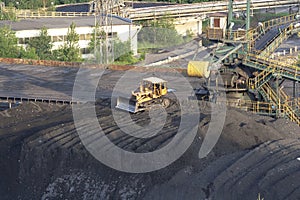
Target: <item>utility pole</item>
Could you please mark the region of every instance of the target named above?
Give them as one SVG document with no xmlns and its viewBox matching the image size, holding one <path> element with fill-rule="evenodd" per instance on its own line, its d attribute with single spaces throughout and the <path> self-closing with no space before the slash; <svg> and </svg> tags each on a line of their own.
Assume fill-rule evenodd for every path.
<svg viewBox="0 0 300 200">
<path fill-rule="evenodd" d="M 229 0 L 228 6 L 228 10 L 227 23 L 227 27 L 229 31 L 229 39 L 231 39 L 232 35 L 232 25 L 231 25 L 233 18 L 233 0 Z"/>
<path fill-rule="evenodd" d="M 228 9 L 228 16 L 227 23 L 227 27 L 229 27 L 233 19 L 233 0 L 229 0 Z"/>
<path fill-rule="evenodd" d="M 246 13 L 246 31 L 248 32 L 250 29 L 250 0 L 247 0 Z"/>
<path fill-rule="evenodd" d="M 113 59 L 113 42 L 111 38 L 109 38 L 109 36 L 113 36 L 112 25 L 112 16 L 114 4 L 114 0 L 96 0 L 95 3 L 95 8 L 96 6 L 95 13 L 95 17 L 98 21 L 95 23 L 95 32 L 99 32 L 100 33 L 100 37 L 99 38 L 95 38 L 96 42 L 98 39 L 100 44 L 99 47 L 99 51 L 100 57 L 99 64 L 109 64 Z M 96 28 L 96 23 L 98 25 Z M 96 30 L 98 28 L 100 30 Z"/>
</svg>

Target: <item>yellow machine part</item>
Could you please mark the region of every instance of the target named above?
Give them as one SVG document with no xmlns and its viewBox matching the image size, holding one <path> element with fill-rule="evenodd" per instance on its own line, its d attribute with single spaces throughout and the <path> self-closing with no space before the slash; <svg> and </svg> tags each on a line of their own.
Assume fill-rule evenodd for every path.
<svg viewBox="0 0 300 200">
<path fill-rule="evenodd" d="M 203 78 L 209 78 L 210 72 L 208 68 L 209 66 L 209 62 L 207 61 L 189 61 L 187 69 L 187 72 L 188 76 L 193 76 Z"/>
</svg>

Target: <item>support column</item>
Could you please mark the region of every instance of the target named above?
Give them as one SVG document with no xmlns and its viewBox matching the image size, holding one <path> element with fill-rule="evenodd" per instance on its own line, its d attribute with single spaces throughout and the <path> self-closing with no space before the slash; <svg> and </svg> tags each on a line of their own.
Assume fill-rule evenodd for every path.
<svg viewBox="0 0 300 200">
<path fill-rule="evenodd" d="M 227 23 L 227 27 L 229 27 L 233 19 L 233 0 L 229 0 L 228 7 L 228 16 Z"/>
<path fill-rule="evenodd" d="M 247 17 L 246 15 L 247 18 L 246 19 L 246 31 L 249 31 L 250 27 L 250 0 L 247 0 L 247 4 L 246 13 Z"/>
<path fill-rule="evenodd" d="M 281 113 L 281 100 L 279 94 L 279 78 L 277 75 L 276 80 L 276 94 L 278 98 L 277 100 L 278 100 L 277 104 L 277 108 L 276 115 L 277 118 L 280 117 Z"/>
</svg>

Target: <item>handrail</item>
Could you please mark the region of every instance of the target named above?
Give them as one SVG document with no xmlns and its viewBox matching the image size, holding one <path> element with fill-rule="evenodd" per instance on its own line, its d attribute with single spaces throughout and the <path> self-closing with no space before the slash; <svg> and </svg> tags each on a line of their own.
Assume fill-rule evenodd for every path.
<svg viewBox="0 0 300 200">
<path fill-rule="evenodd" d="M 279 91 L 278 96 L 277 94 L 270 86 L 268 83 L 266 83 L 261 87 L 261 91 L 266 95 L 268 95 L 265 97 L 271 101 L 268 103 L 272 105 L 272 110 L 275 108 L 279 110 L 279 111 L 283 113 L 291 119 L 291 121 L 293 121 L 300 125 L 300 121 L 299 117 L 293 108 L 296 107 L 299 109 L 300 104 L 300 100 L 298 98 L 295 102 L 291 101 L 289 96 L 281 89 Z M 255 86 L 255 83 L 254 85 L 251 86 Z"/>
<path fill-rule="evenodd" d="M 290 96 L 285 93 L 281 87 L 279 90 L 279 95 L 281 98 L 283 102 L 289 102 L 290 100 Z"/>
<path fill-rule="evenodd" d="M 261 84 L 267 81 L 267 77 L 271 75 L 272 75 L 272 73 L 276 70 L 270 66 L 268 66 L 266 70 L 262 70 L 257 76 L 253 78 L 249 78 L 248 81 L 248 85 L 251 87 L 249 88 L 255 89 L 253 88 L 257 89 L 261 87 Z"/>
<path fill-rule="evenodd" d="M 282 31 L 279 36 L 279 37 L 277 36 L 270 41 L 266 46 L 264 50 L 259 53 L 260 56 L 269 57 L 275 50 L 276 49 L 287 39 L 288 39 L 291 34 L 295 29 L 295 28 L 292 23 L 289 26 L 282 30 Z"/>
<path fill-rule="evenodd" d="M 206 35 L 209 37 L 207 38 L 219 40 L 223 38 L 224 32 L 223 34 L 223 29 L 219 28 L 208 28 L 210 27 L 206 28 Z"/>
<path fill-rule="evenodd" d="M 227 106 L 234 107 L 242 110 L 249 111 L 255 113 L 271 115 L 275 115 L 276 113 L 276 104 L 275 104 L 272 102 L 266 102 L 254 101 L 250 100 L 238 99 L 238 101 L 234 103 L 227 100 L 225 101 L 220 101 L 220 100 L 216 103 L 226 103 Z"/>
<path fill-rule="evenodd" d="M 300 80 L 300 67 L 296 65 L 291 65 L 283 62 L 268 58 L 253 54 L 249 53 L 244 59 L 244 63 L 248 61 L 249 62 L 253 62 L 257 65 L 261 65 L 272 66 L 276 70 L 273 72 L 283 76 L 287 76 L 296 80 Z M 262 70 L 266 69 L 267 67 L 264 68 L 264 69 L 260 69 Z"/>
<path fill-rule="evenodd" d="M 118 15 L 129 18 L 133 20 L 138 20 L 155 19 L 165 17 L 167 13 L 169 17 L 173 17 L 177 16 L 184 17 L 195 17 L 195 15 L 200 15 L 204 16 L 207 14 L 212 14 L 212 13 L 228 11 L 228 2 L 224 1 L 214 1 L 210 2 L 206 2 L 191 4 L 177 4 L 166 6 L 161 6 L 142 8 L 138 8 L 132 9 L 128 8 L 124 9 Z M 252 9 L 275 8 L 281 6 L 291 6 L 299 4 L 298 0 L 267 0 L 263 1 L 259 0 L 252 0 L 253 7 Z M 236 1 L 235 4 L 234 11 L 246 10 L 246 1 Z M 26 17 L 40 17 L 42 16 L 36 15 L 26 15 Z M 61 14 L 54 14 L 55 17 L 65 16 Z M 52 15 L 45 15 L 49 17 L 52 17 Z M 72 14 L 67 16 L 72 17 Z"/>
<path fill-rule="evenodd" d="M 242 29 L 240 30 L 230 30 L 226 31 L 226 38 L 227 40 L 240 41 L 245 41 L 247 40 L 246 35 L 247 37 L 247 33 L 246 30 Z"/>
<path fill-rule="evenodd" d="M 265 84 L 261 87 L 263 92 L 269 96 L 267 98 L 271 101 L 272 101 L 277 104 L 277 105 L 281 103 L 280 100 L 280 99 L 277 95 L 275 91 L 272 89 L 268 83 Z"/>
<path fill-rule="evenodd" d="M 247 109 L 247 111 L 251 111 L 255 113 L 265 113 L 270 115 L 274 115 L 275 113 L 275 109 L 276 107 L 274 103 L 267 102 L 251 101 L 245 101 L 245 100 L 240 102 L 240 106 L 239 104 L 238 107 L 241 108 Z"/>
<path fill-rule="evenodd" d="M 34 18 L 51 17 L 73 17 L 90 16 L 94 16 L 95 14 L 96 13 L 88 12 L 64 12 L 46 11 L 31 11 L 21 10 L 17 10 L 16 13 L 17 18 Z"/>
<path fill-rule="evenodd" d="M 281 88 L 276 91 L 274 91 L 268 83 L 268 78 L 270 75 L 281 76 L 292 78 L 299 81 L 300 79 L 300 67 L 296 65 L 292 65 L 278 61 L 268 58 L 273 51 L 285 40 L 289 37 L 290 33 L 298 29 L 291 22 L 297 21 L 296 14 L 291 15 L 267 21 L 263 23 L 262 26 L 258 26 L 256 29 L 250 30 L 247 34 L 245 38 L 250 40 L 249 52 L 245 57 L 243 63 L 262 70 L 255 78 L 248 78 L 248 89 L 257 89 L 262 95 L 267 100 L 275 104 L 278 113 L 282 113 L 290 119 L 290 120 L 296 122 L 299 126 L 300 124 L 299 114 L 295 111 L 299 109 L 300 101 L 299 99 L 291 101 L 290 97 Z M 265 46 L 262 51 L 256 51 L 255 54 L 250 52 L 253 47 L 256 40 L 263 32 L 280 25 L 286 24 L 289 22 L 291 24 L 285 28 L 271 40 Z"/>
<path fill-rule="evenodd" d="M 36 10 L 27 10 L 11 8 L 6 8 L 2 11 L 7 12 L 13 12 L 15 13 L 17 18 L 23 18 L 21 19 L 32 18 L 44 18 L 61 17 L 76 17 L 89 16 L 93 16 L 96 14 L 93 12 L 60 12 L 54 11 Z M 111 14 L 115 15 L 119 13 L 115 12 L 113 12 L 109 14 Z"/>
<path fill-rule="evenodd" d="M 283 108 L 285 112 L 291 120 L 292 121 L 296 122 L 299 126 L 300 124 L 300 120 L 298 115 L 297 117 L 297 115 L 294 111 L 289 105 L 285 103 L 285 104 L 282 105 Z"/>
<path fill-rule="evenodd" d="M 183 17 L 199 15 L 203 15 L 210 14 L 218 12 L 228 12 L 228 1 L 212 1 L 210 2 L 206 2 L 190 4 L 185 4 L 164 6 L 160 6 L 147 8 L 129 9 L 125 11 L 125 16 L 133 20 L 138 20 L 158 18 L 165 16 L 167 12 L 170 17 L 178 16 Z M 265 1 L 257 0 L 252 0 L 252 5 L 253 5 L 252 9 L 274 8 L 281 6 L 296 5 L 299 3 L 298 0 L 263 0 Z M 246 9 L 246 1 L 235 1 L 234 11 L 240 11 Z"/>
<path fill-rule="evenodd" d="M 292 14 L 290 15 L 289 15 L 273 19 L 269 20 L 270 21 L 261 22 L 262 24 L 262 26 L 258 26 L 254 29 L 252 29 L 247 32 L 247 36 L 248 40 L 253 41 L 254 41 L 263 34 L 262 28 L 265 32 L 268 30 L 277 26 L 293 22 L 297 21 L 296 16 L 298 14 Z"/>
</svg>

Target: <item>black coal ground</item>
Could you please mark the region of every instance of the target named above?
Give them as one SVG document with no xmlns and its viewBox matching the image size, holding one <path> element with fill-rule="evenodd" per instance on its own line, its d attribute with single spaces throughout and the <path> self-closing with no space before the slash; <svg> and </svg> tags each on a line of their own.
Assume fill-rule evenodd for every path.
<svg viewBox="0 0 300 200">
<path fill-rule="evenodd" d="M 266 199 L 300 199 L 299 181 L 300 161 L 296 158 L 300 157 L 299 139 L 300 129 L 297 125 L 287 120 L 260 116 L 242 111 L 228 108 L 222 134 L 213 150 L 203 159 L 198 159 L 198 152 L 209 125 L 210 119 L 209 113 L 202 113 L 200 118 L 198 132 L 193 142 L 186 152 L 175 162 L 164 168 L 154 172 L 134 174 L 121 172 L 110 168 L 95 159 L 84 147 L 75 128 L 72 113 L 71 107 L 67 105 L 54 105 L 43 103 L 25 103 L 10 110 L 2 111 L 0 117 L 0 156 L 0 177 L 0 193 L 1 199 L 256 199 L 259 194 Z M 138 152 L 149 151 L 169 142 L 176 133 L 176 128 L 180 119 L 180 111 L 174 103 L 167 111 L 171 120 L 167 121 L 167 126 L 172 127 L 163 131 L 158 136 L 142 142 L 131 137 L 124 137 L 112 119 L 109 99 L 99 100 L 96 106 L 98 119 L 101 126 L 113 127 L 106 133 L 109 138 L 123 148 Z M 140 125 L 149 124 L 149 116 L 146 111 L 132 117 Z M 117 142 L 120 137 L 123 142 Z"/>
</svg>

